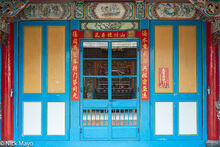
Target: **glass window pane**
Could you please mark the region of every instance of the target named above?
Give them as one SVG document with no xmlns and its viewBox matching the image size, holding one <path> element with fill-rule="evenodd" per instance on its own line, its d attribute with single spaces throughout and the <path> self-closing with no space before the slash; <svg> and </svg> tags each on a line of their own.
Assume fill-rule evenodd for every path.
<svg viewBox="0 0 220 147">
<path fill-rule="evenodd" d="M 84 60 L 83 63 L 83 74 L 86 75 L 108 75 L 108 61 L 106 60 Z"/>
<path fill-rule="evenodd" d="M 83 47 L 88 48 L 88 47 L 91 48 L 108 48 L 108 42 L 83 42 Z"/>
<path fill-rule="evenodd" d="M 84 42 L 83 45 L 83 58 L 108 58 L 108 43 L 106 42 Z"/>
<path fill-rule="evenodd" d="M 136 48 L 112 48 L 112 58 L 136 58 L 137 54 L 136 53 Z"/>
<path fill-rule="evenodd" d="M 126 48 L 136 48 L 137 46 L 137 42 L 112 42 L 112 48 L 119 48 L 117 47 Z"/>
<path fill-rule="evenodd" d="M 137 46 L 137 42 L 113 42 L 112 45 L 112 58 L 136 58 L 137 54 L 136 53 Z"/>
<path fill-rule="evenodd" d="M 137 81 L 135 77 L 118 77 L 116 78 L 112 78 L 112 99 L 136 99 L 137 97 L 137 90 L 136 85 L 137 87 Z"/>
<path fill-rule="evenodd" d="M 113 60 L 112 63 L 112 75 L 136 75 L 137 70 L 136 63 L 136 59 L 132 60 Z"/>
<path fill-rule="evenodd" d="M 84 83 L 83 92 L 83 98 L 86 99 L 108 99 L 108 78 L 101 78 L 89 77 L 85 77 L 87 78 L 83 78 L 83 85 Z"/>
</svg>

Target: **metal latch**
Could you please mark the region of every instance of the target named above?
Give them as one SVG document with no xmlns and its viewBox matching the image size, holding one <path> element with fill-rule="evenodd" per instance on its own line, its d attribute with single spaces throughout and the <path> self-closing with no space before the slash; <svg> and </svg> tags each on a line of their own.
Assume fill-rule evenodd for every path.
<svg viewBox="0 0 220 147">
<path fill-rule="evenodd" d="M 10 88 L 10 92 L 9 96 L 12 97 L 13 97 L 13 95 L 14 91 L 11 89 Z"/>
<path fill-rule="evenodd" d="M 208 95 L 210 95 L 211 91 L 210 86 L 208 86 L 207 91 Z"/>
</svg>

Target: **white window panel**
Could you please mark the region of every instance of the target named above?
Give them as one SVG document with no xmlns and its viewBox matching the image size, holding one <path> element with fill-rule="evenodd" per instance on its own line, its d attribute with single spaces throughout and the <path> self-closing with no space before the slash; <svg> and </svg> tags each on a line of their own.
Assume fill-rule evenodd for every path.
<svg viewBox="0 0 220 147">
<path fill-rule="evenodd" d="M 173 129 L 174 131 L 173 122 L 173 102 L 155 102 L 155 135 L 173 135 Z"/>
<path fill-rule="evenodd" d="M 179 102 L 179 135 L 196 135 L 197 133 L 197 102 Z"/>
<path fill-rule="evenodd" d="M 86 48 L 108 48 L 108 42 L 83 42 L 83 47 Z"/>
<path fill-rule="evenodd" d="M 112 48 L 136 48 L 137 46 L 137 42 L 112 42 Z"/>
<path fill-rule="evenodd" d="M 47 135 L 65 135 L 65 102 L 48 102 L 47 105 Z"/>
<path fill-rule="evenodd" d="M 37 135 L 35 136 L 41 135 L 42 115 L 42 106 L 41 102 L 24 102 L 23 105 L 23 135 Z"/>
</svg>

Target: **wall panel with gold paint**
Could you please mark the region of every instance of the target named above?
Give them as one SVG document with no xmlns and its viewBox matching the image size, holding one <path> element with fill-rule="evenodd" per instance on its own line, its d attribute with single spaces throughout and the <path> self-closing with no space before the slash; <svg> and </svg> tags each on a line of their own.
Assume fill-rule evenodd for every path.
<svg viewBox="0 0 220 147">
<path fill-rule="evenodd" d="M 65 93 L 65 26 L 48 26 L 48 67 L 47 65 L 48 75 L 47 79 L 48 81 L 47 92 L 50 93 Z"/>
<path fill-rule="evenodd" d="M 42 27 L 40 26 L 24 26 L 24 76 L 24 93 L 41 93 L 42 91 Z"/>
<path fill-rule="evenodd" d="M 173 26 L 155 26 L 155 93 L 173 93 Z M 168 73 L 164 73 L 167 74 L 168 74 L 168 77 L 164 80 L 167 80 L 168 84 L 168 87 L 161 87 L 160 78 L 160 70 L 161 68 L 165 68 Z"/>
<path fill-rule="evenodd" d="M 197 69 L 196 70 L 197 65 L 196 61 L 197 57 L 196 56 L 197 52 L 196 39 L 197 41 L 196 30 L 196 26 L 179 26 L 179 93 L 196 93 L 197 91 L 197 73 L 196 75 Z"/>
</svg>

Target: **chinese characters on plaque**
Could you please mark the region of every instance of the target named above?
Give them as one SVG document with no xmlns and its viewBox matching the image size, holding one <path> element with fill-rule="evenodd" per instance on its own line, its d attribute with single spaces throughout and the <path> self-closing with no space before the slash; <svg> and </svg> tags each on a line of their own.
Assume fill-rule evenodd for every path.
<svg viewBox="0 0 220 147">
<path fill-rule="evenodd" d="M 71 100 L 74 101 L 78 101 L 79 99 L 79 31 L 77 30 L 72 30 L 71 33 Z"/>
<path fill-rule="evenodd" d="M 163 67 L 159 68 L 159 88 L 169 88 L 169 69 L 166 67 Z"/>
<path fill-rule="evenodd" d="M 149 38 L 148 40 L 149 33 L 148 29 L 142 29 L 141 32 L 141 100 L 149 100 Z"/>
<path fill-rule="evenodd" d="M 93 38 L 99 39 L 102 38 L 127 38 L 127 32 L 125 31 L 117 31 L 113 32 L 93 32 Z"/>
</svg>

